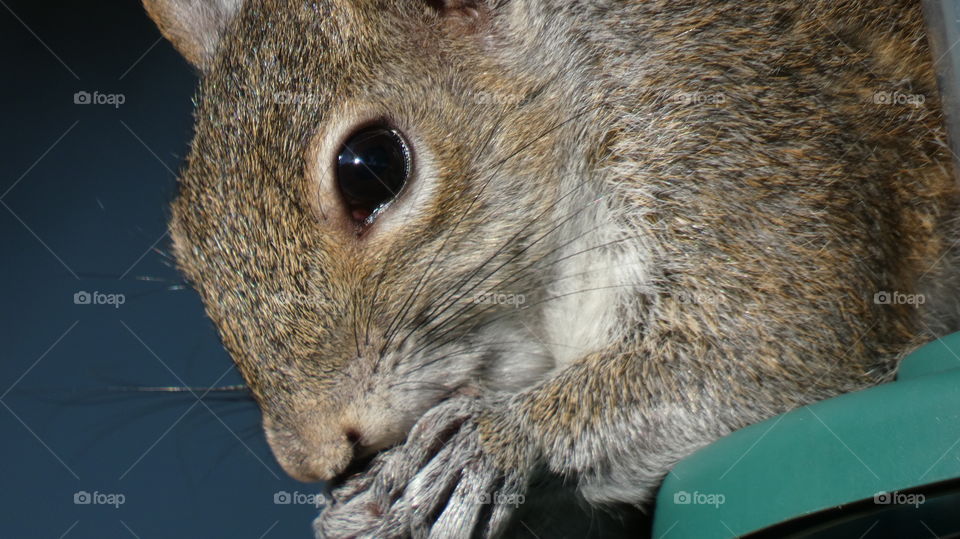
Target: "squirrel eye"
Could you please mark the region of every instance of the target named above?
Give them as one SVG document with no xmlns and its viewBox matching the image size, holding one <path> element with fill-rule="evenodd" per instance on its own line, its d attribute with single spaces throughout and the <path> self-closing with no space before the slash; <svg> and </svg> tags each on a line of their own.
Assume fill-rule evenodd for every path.
<svg viewBox="0 0 960 539">
<path fill-rule="evenodd" d="M 398 131 L 382 125 L 375 125 L 362 128 L 350 136 L 342 146 L 337 157 L 336 170 L 337 185 L 352 218 L 357 221 L 368 221 L 394 199 L 404 186 L 411 171 L 411 158 L 408 144 Z"/>
</svg>

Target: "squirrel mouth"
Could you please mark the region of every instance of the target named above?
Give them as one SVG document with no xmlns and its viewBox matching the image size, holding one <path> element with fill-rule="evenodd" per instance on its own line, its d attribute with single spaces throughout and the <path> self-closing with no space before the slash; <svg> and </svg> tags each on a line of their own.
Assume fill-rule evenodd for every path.
<svg viewBox="0 0 960 539">
<path fill-rule="evenodd" d="M 377 453 L 370 454 L 356 458 L 340 473 L 328 481 L 329 489 L 335 490 L 341 487 L 352 478 L 365 472 L 368 468 Z"/>
</svg>

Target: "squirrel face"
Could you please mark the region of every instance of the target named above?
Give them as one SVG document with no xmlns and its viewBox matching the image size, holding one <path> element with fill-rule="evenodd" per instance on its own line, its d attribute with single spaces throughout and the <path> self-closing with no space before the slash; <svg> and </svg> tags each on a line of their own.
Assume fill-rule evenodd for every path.
<svg viewBox="0 0 960 539">
<path fill-rule="evenodd" d="M 261 408 L 268 439 L 281 465 L 293 476 L 305 480 L 331 479 L 355 458 L 401 441 L 410 425 L 427 409 L 455 393 L 529 384 L 551 366 L 542 347 L 531 335 L 537 309 L 517 307 L 533 304 L 549 272 L 531 267 L 548 253 L 555 239 L 546 215 L 560 197 L 553 179 L 580 158 L 567 141 L 574 130 L 561 123 L 574 110 L 562 96 L 549 94 L 548 74 L 509 73 L 471 24 L 487 24 L 474 12 L 466 22 L 424 4 L 398 3 L 372 12 L 352 4 L 270 2 L 251 5 L 232 18 L 214 57 L 195 60 L 204 72 L 198 99 L 196 134 L 172 212 L 171 231 L 178 263 L 201 294 L 208 312 Z"/>
<path fill-rule="evenodd" d="M 612 3 L 434 0 L 144 0 L 161 29 L 203 73 L 197 108 L 197 132 L 173 210 L 171 232 L 180 266 L 195 285 L 263 413 L 267 437 L 282 467 L 301 480 L 341 478 L 353 459 L 400 442 L 339 488 L 315 525 L 318 536 L 494 536 L 520 509 L 502 500 L 553 486 L 549 472 L 567 492 L 523 508 L 535 514 L 562 497 L 590 504 L 580 523 L 594 528 L 594 507 L 644 506 L 674 462 L 732 431 L 799 406 L 891 379 L 900 356 L 937 328 L 956 329 L 956 193 L 918 4 L 865 2 L 714 3 L 661 1 Z M 888 289 L 938 299 L 929 311 L 876 299 Z M 877 102 L 901 90 L 925 101 L 926 107 Z"/>
</svg>

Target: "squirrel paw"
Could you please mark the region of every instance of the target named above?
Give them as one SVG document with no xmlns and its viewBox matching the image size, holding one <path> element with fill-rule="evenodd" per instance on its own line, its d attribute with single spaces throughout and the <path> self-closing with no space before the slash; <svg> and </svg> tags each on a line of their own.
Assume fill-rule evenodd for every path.
<svg viewBox="0 0 960 539">
<path fill-rule="evenodd" d="M 405 444 L 379 455 L 366 472 L 350 480 L 333 493 L 334 503 L 316 519 L 314 526 L 317 537 L 412 537 L 421 538 L 494 537 L 501 531 L 515 509 L 523 502 L 526 482 L 525 470 L 505 470 L 498 468 L 482 448 L 478 419 L 487 410 L 478 399 L 462 398 L 447 401 L 428 411 L 412 429 Z"/>
</svg>

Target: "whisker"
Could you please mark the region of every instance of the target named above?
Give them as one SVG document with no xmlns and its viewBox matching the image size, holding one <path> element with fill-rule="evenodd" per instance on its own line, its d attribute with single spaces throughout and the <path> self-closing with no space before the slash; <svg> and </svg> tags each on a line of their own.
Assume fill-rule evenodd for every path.
<svg viewBox="0 0 960 539">
<path fill-rule="evenodd" d="M 531 243 L 495 268 L 477 282 L 458 297 L 454 297 L 430 320 L 435 320 L 438 316 L 455 306 L 457 301 L 461 299 L 484 283 L 501 269 L 532 247 L 551 234 L 559 230 L 567 221 L 586 209 L 586 205 L 572 214 L 550 229 Z M 596 230 L 600 225 L 580 234 L 566 242 L 553 248 L 536 260 L 510 275 L 521 274 L 522 271 L 526 271 L 535 264 L 547 258 L 557 251 L 561 249 Z M 441 327 L 448 321 L 455 318 L 474 306 L 468 303 L 458 311 L 452 314 L 442 321 L 438 322 L 436 326 Z M 485 292 L 489 292 L 505 284 L 503 279 Z M 438 328 L 434 327 L 423 336 L 427 338 L 431 332 Z M 421 324 L 410 332 L 415 331 L 426 324 Z"/>
<path fill-rule="evenodd" d="M 535 223 L 539 222 L 540 218 L 557 206 L 567 197 L 583 186 L 586 182 L 582 182 L 555 201 L 508 239 L 491 255 L 485 260 L 477 265 L 475 270 L 459 281 L 460 284 L 437 300 L 436 304 L 444 307 L 438 311 L 434 310 L 424 316 L 425 318 L 432 319 L 446 311 L 449 307 L 450 303 L 445 304 L 449 298 L 455 296 L 458 291 L 488 264 L 513 244 L 517 237 Z M 510 258 L 492 271 L 480 281 L 480 283 L 508 263 L 516 258 L 539 241 L 538 239 Z M 541 239 L 563 224 L 561 224 L 548 231 Z M 466 291 L 461 297 L 475 288 L 477 285 Z M 580 214 L 578 210 L 574 215 Z"/>
<path fill-rule="evenodd" d="M 477 325 L 469 327 L 471 330 L 482 328 L 505 318 L 512 316 L 517 316 L 518 313 L 533 307 L 537 305 L 541 305 L 550 301 L 588 292 L 612 289 L 627 288 L 633 288 L 641 285 L 644 283 L 625 283 L 623 284 L 586 288 L 566 293 L 556 295 L 525 305 L 521 308 L 511 309 L 511 311 Z M 499 306 L 495 305 L 489 305 L 484 310 L 458 322 L 454 327 L 437 336 L 430 346 L 427 350 L 434 349 L 449 343 L 454 339 L 441 340 L 447 336 L 454 330 L 464 325 L 468 322 Z"/>
<path fill-rule="evenodd" d="M 444 384 L 435 382 L 411 380 L 394 383 L 388 386 L 388 389 L 393 389 L 401 386 L 410 385 L 416 385 L 415 389 L 434 389 L 443 392 L 448 391 L 452 388 Z"/>
<path fill-rule="evenodd" d="M 525 274 L 541 262 L 550 258 L 556 252 L 591 232 L 592 229 L 576 236 L 572 239 L 551 249 L 538 258 L 519 268 L 504 278 L 490 286 L 484 292 L 485 294 L 521 279 Z M 429 337 L 470 310 L 476 308 L 476 304 L 468 303 L 444 319 L 437 321 L 435 316 L 430 321 L 435 324 L 423 337 L 424 344 L 421 348 L 429 346 Z M 607 242 L 558 258 L 551 259 L 548 263 L 537 269 L 541 270 L 545 267 L 549 267 L 560 262 L 605 246 L 611 245 L 630 238 L 623 238 Z M 482 284 L 494 274 L 496 270 L 487 275 L 472 287 L 468 292 Z M 440 312 L 444 312 L 456 303 L 451 303 Z M 464 297 L 461 294 L 461 298 L 454 298 L 453 302 Z"/>
<path fill-rule="evenodd" d="M 395 334 L 394 325 L 395 320 L 398 324 L 398 328 L 403 326 L 400 323 L 406 315 L 409 306 L 415 297 L 422 283 L 433 267 L 440 254 L 453 234 L 472 209 L 479 197 L 493 179 L 492 174 L 481 187 L 480 191 L 470 202 L 467 207 L 453 227 L 447 232 L 441 245 L 436 251 L 427 268 L 421 276 L 397 313 L 394 319 L 388 327 L 386 333 L 384 348 L 389 344 Z M 491 129 L 484 146 L 489 143 L 508 115 L 505 113 L 500 116 Z"/>
<path fill-rule="evenodd" d="M 451 353 L 436 357 L 423 362 L 418 363 L 415 367 L 403 373 L 405 377 L 408 376 L 421 370 L 429 367 L 443 360 L 460 354 L 460 351 L 456 351 Z M 528 355 L 542 357 L 552 358 L 552 356 L 545 354 L 535 354 L 527 353 Z M 559 344 L 557 343 L 543 343 L 546 344 Z M 449 341 L 443 344 L 449 344 Z"/>
<path fill-rule="evenodd" d="M 599 106 L 585 108 L 567 119 L 552 126 L 536 137 L 528 141 L 494 165 L 492 170 L 478 193 L 471 201 L 467 208 L 463 213 L 455 226 L 449 231 L 442 244 L 433 257 L 427 270 L 421 276 L 414 288 L 413 292 L 408 298 L 397 317 L 401 320 L 406 316 L 410 302 L 424 280 L 425 276 L 432 271 L 436 260 L 454 231 L 472 209 L 478 198 L 494 178 L 496 174 L 505 163 L 551 133 L 590 112 Z M 390 327 L 384 348 L 391 342 L 397 330 Z M 503 120 L 504 116 L 498 120 L 497 126 Z M 403 327 L 400 323 L 396 328 Z"/>
<path fill-rule="evenodd" d="M 201 392 L 205 393 L 224 392 L 238 392 L 249 393 L 249 388 L 244 384 L 234 384 L 236 385 L 216 386 L 212 387 L 206 386 L 112 386 L 105 388 L 108 391 L 132 392 L 137 393 L 196 393 Z"/>
<path fill-rule="evenodd" d="M 484 189 L 488 185 L 503 164 L 520 153 L 520 152 L 544 137 L 553 131 L 591 111 L 591 107 L 581 111 L 575 115 L 553 126 L 539 136 L 528 142 L 510 154 L 496 165 L 496 169 L 490 173 L 488 180 L 484 185 Z M 513 236 L 501 245 L 497 250 L 487 261 L 498 255 L 511 245 L 512 241 L 528 227 L 539 221 L 539 218 L 532 220 Z M 524 252 L 552 231 L 561 227 L 567 221 L 562 219 L 561 223 L 557 224 L 552 230 L 542 236 L 509 259 L 504 264 L 508 263 Z M 541 216 L 558 204 L 564 198 L 586 183 L 584 181 L 565 195 L 559 200 L 554 202 L 551 206 L 544 210 Z M 446 243 L 446 239 L 444 243 L 437 251 L 431 263 L 436 260 Z M 398 348 L 408 339 L 412 332 L 408 332 L 403 339 L 397 346 Z M 482 269 L 486 263 L 481 263 L 474 271 L 469 278 L 476 274 L 478 270 Z M 468 209 L 469 210 L 477 199 L 475 196 Z M 391 340 L 396 331 L 394 331 L 387 339 Z M 425 273 L 418 282 L 418 288 L 425 275 Z M 594 202 L 600 201 L 603 197 L 598 197 Z M 467 212 L 465 212 L 460 221 L 465 217 Z M 581 208 L 580 211 L 584 210 L 586 208 Z M 460 286 L 466 283 L 463 281 Z M 398 326 L 397 330 L 402 327 Z"/>
<path fill-rule="evenodd" d="M 484 192 L 504 163 L 557 128 L 580 116 L 579 114 L 570 119 L 550 128 L 542 134 L 522 146 L 495 165 L 495 169 L 481 187 L 480 191 L 476 194 L 453 227 L 448 232 L 439 248 L 402 306 L 387 328 L 385 343 L 381 352 L 381 356 L 395 334 L 394 323 L 406 316 L 410 304 L 415 297 L 426 276 L 431 272 L 438 257 L 455 231 L 470 212 L 482 193 Z M 480 159 L 510 113 L 514 113 L 533 103 L 542 95 L 545 90 L 559 78 L 559 72 L 527 95 L 525 99 L 515 108 L 500 115 L 486 136 L 484 141 L 474 157 L 475 161 Z"/>
<path fill-rule="evenodd" d="M 355 344 L 356 356 L 360 357 L 361 353 L 359 341 L 357 317 L 357 310 L 360 302 L 359 293 L 356 293 L 354 299 L 351 303 L 352 327 Z"/>
</svg>

